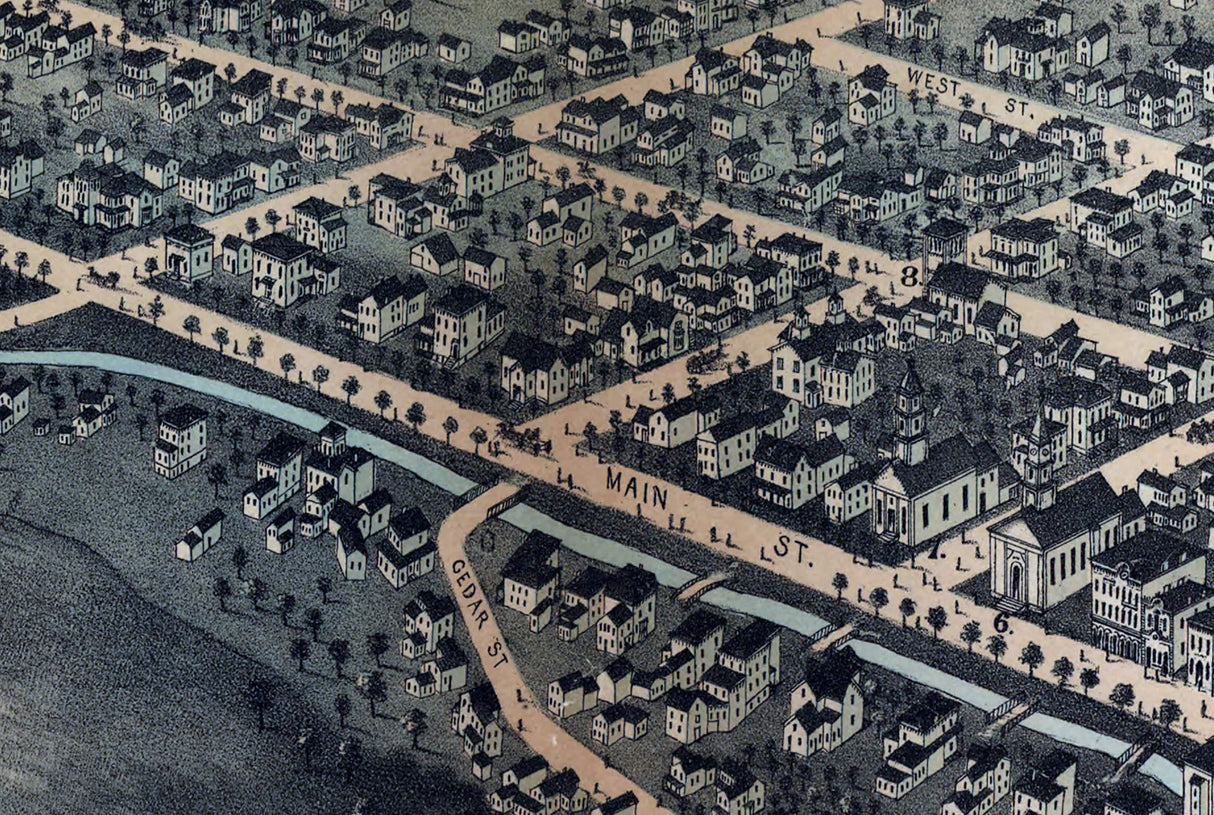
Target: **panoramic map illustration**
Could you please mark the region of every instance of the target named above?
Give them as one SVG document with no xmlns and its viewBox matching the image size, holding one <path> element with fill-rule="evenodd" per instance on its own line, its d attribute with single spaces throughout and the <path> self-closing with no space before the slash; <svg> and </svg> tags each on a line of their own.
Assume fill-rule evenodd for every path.
<svg viewBox="0 0 1214 815">
<path fill-rule="evenodd" d="M 0 4 L 0 691 L 0 815 L 1214 815 L 1214 0 L 164 0 L 12 0 Z"/>
</svg>

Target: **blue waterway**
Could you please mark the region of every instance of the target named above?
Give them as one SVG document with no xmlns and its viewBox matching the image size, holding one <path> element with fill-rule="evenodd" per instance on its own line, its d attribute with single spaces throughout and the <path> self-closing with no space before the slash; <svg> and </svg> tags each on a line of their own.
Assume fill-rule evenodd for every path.
<svg viewBox="0 0 1214 815">
<path fill-rule="evenodd" d="M 118 355 L 84 351 L 0 350 L 0 364 L 88 367 L 160 381 L 262 412 L 311 432 L 317 432 L 329 421 L 326 417 L 273 398 L 225 382 L 185 372 L 163 365 Z M 696 574 L 610 539 L 570 527 L 522 503 L 503 514 L 502 519 L 525 531 L 539 529 L 562 539 L 564 544 L 580 555 L 616 567 L 633 562 L 651 570 L 663 586 L 679 587 L 694 579 Z M 863 661 L 879 666 L 986 711 L 999 707 L 1007 697 L 865 640 L 852 640 L 849 645 Z M 477 484 L 435 461 L 352 427 L 348 434 L 350 442 L 452 494 L 461 495 Z M 822 618 L 784 603 L 717 587 L 703 594 L 701 601 L 719 608 L 762 618 L 808 636 L 828 625 Z M 1072 722 L 1039 713 L 1028 716 L 1021 725 L 1066 744 L 1097 751 L 1113 757 L 1119 756 L 1130 744 Z M 1182 787 L 1182 769 L 1159 755 L 1152 755 L 1139 770 L 1179 795 Z"/>
</svg>

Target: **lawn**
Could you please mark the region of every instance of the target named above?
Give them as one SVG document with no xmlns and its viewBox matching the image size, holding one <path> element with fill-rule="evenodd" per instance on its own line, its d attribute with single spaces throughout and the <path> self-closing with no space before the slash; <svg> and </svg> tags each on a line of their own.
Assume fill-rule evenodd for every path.
<svg viewBox="0 0 1214 815">
<path fill-rule="evenodd" d="M 239 497 L 253 478 L 251 458 L 280 429 L 314 442 L 312 436 L 236 406 L 164 385 L 88 371 L 51 370 L 59 380 L 53 390 L 72 398 L 74 387 L 108 387 L 122 405 L 119 422 L 91 437 L 63 447 L 53 437 L 34 437 L 28 420 L 4 437 L 4 456 L 14 489 L 4 490 L 9 515 L 35 528 L 83 541 L 140 602 L 181 627 L 191 626 L 192 635 L 232 658 L 238 656 L 273 678 L 284 698 L 295 695 L 313 713 L 298 716 L 281 738 L 293 739 L 304 719 L 333 739 L 355 735 L 364 745 L 368 774 L 352 788 L 384 789 L 393 784 L 414 784 L 390 768 L 402 762 L 441 780 L 434 792 L 445 797 L 471 780 L 447 723 L 455 693 L 418 700 L 405 695 L 402 682 L 421 666 L 399 656 L 400 610 L 420 589 L 448 593 L 440 570 L 397 592 L 370 565 L 366 582 L 345 582 L 338 569 L 331 536 L 302 540 L 284 556 L 266 551 L 261 523 L 242 516 Z M 157 476 L 151 469 L 151 431 L 140 441 L 140 416 L 153 419 L 160 395 L 165 409 L 189 400 L 212 413 L 209 461 L 172 482 Z M 451 507 L 451 497 L 417 477 L 380 462 L 377 484 L 393 493 L 396 510 L 419 505 L 436 528 Z M 216 505 L 226 513 L 222 540 L 194 564 L 177 560 L 171 551 L 176 540 L 200 516 Z M 373 719 L 354 685 L 355 676 L 378 668 L 365 643 L 374 632 L 387 635 L 391 647 L 381 666 L 389 689 Z M 241 698 L 240 678 L 211 688 L 214 699 L 241 728 L 255 720 Z M 300 672 L 288 648 L 295 638 L 311 639 L 303 618 L 313 608 L 323 615 L 318 639 Z M 398 719 L 415 708 L 424 712 L 429 729 L 421 739 L 422 753 L 411 753 Z M 339 677 L 326 650 L 336 640 L 348 641 L 351 657 Z M 223 742 L 204 742 L 205 732 L 191 736 L 197 743 L 186 752 L 202 756 L 225 755 Z M 48 393 L 33 395 L 31 416 L 51 415 L 51 377 L 43 381 Z M 483 677 L 461 622 L 456 633 L 471 659 L 469 682 Z M 259 605 L 242 592 L 242 579 L 263 582 L 266 598 Z M 342 694 L 353 701 L 353 712 L 343 730 L 333 705 Z M 213 594 L 214 583 L 222 577 L 236 590 L 223 609 Z M 463 803 L 450 811 L 478 811 L 475 796 L 449 795 Z M 316 755 L 321 766 L 334 766 L 333 746 L 327 742 Z M 228 725 L 217 710 L 199 719 L 217 723 L 217 738 Z M 226 468 L 226 483 L 214 484 L 213 465 Z M 294 760 L 299 750 L 259 747 Z M 327 600 L 317 586 L 321 576 L 333 581 Z M 294 597 L 293 609 L 282 614 L 282 597 Z M 114 632 L 124 631 L 124 621 L 100 626 Z M 236 551 L 245 552 L 248 564 L 237 566 Z M 289 503 L 302 512 L 303 492 Z M 188 649 L 169 646 L 168 653 L 191 653 Z M 410 786 L 407 799 L 423 794 Z M 188 695 L 188 685 L 174 689 Z"/>
</svg>

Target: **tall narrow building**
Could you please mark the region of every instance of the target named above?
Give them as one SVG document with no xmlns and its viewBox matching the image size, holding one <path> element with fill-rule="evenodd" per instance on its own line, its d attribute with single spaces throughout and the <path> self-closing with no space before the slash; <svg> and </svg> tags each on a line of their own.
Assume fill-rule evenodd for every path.
<svg viewBox="0 0 1214 815">
<path fill-rule="evenodd" d="M 1045 429 L 1045 420 L 1043 412 L 1039 411 L 1036 416 L 1033 427 L 1028 439 L 1028 452 L 1024 467 L 1023 494 L 1023 506 L 1045 510 L 1054 505 L 1056 492 L 1053 469 L 1053 453 L 1051 441 Z"/>
<path fill-rule="evenodd" d="M 894 457 L 910 467 L 925 461 L 928 454 L 928 434 L 923 399 L 924 387 L 914 367 L 913 362 L 908 362 L 907 370 L 897 389 L 895 399 L 895 411 Z"/>
</svg>

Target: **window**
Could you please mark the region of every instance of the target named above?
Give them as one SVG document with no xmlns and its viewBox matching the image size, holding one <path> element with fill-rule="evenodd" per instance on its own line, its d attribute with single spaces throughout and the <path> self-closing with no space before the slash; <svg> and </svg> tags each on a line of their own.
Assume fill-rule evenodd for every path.
<svg viewBox="0 0 1214 815">
<path fill-rule="evenodd" d="M 962 488 L 961 498 L 962 502 L 962 511 L 968 511 L 969 501 L 969 494 L 968 485 L 963 485 Z"/>
<path fill-rule="evenodd" d="M 1050 562 L 1050 585 L 1056 585 L 1056 559 L 1051 557 Z"/>
</svg>

